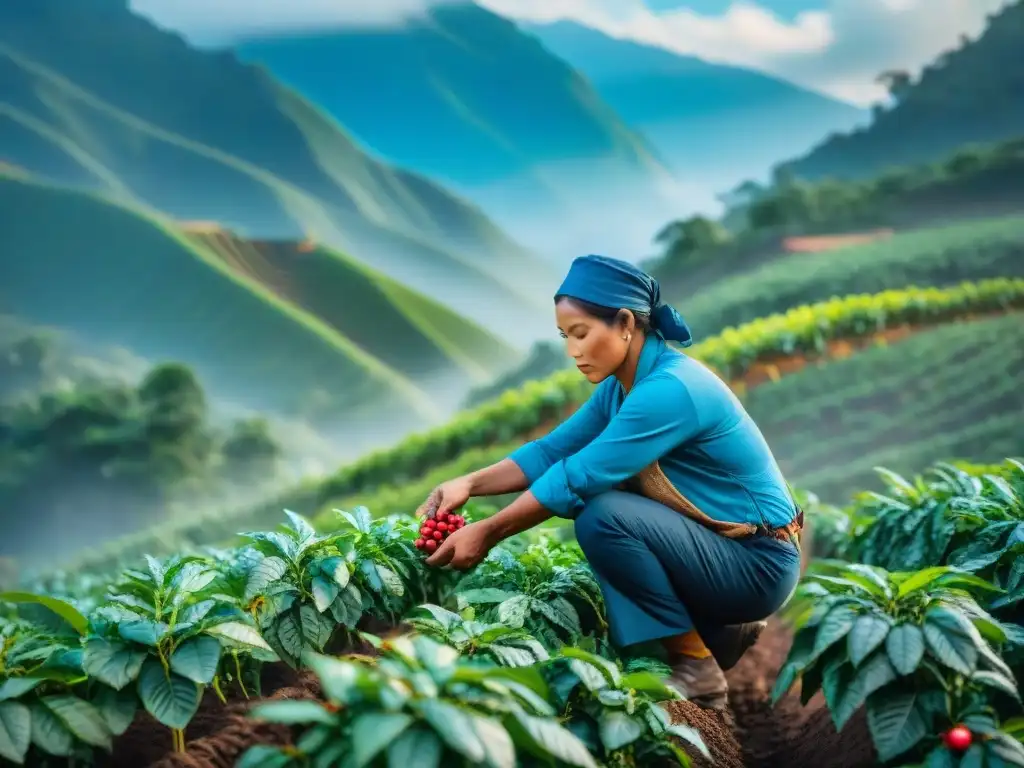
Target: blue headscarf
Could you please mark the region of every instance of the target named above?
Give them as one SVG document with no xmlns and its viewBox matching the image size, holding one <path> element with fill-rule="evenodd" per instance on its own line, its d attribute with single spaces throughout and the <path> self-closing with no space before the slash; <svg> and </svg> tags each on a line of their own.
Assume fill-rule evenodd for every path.
<svg viewBox="0 0 1024 768">
<path fill-rule="evenodd" d="M 575 259 L 556 295 L 563 295 L 606 307 L 627 309 L 649 314 L 652 330 L 663 339 L 676 342 L 685 347 L 692 345 L 691 332 L 681 315 L 671 306 L 660 302 L 660 285 L 657 280 L 628 262 L 599 255 L 588 255 Z"/>
</svg>

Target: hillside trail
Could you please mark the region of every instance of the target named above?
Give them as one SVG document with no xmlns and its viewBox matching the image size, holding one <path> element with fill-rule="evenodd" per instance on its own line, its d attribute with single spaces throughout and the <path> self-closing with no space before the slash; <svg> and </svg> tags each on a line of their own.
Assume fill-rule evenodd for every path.
<svg viewBox="0 0 1024 768">
<path fill-rule="evenodd" d="M 703 710 L 684 700 L 666 705 L 674 721 L 698 728 L 712 755 L 713 763 L 688 748 L 696 768 L 869 768 L 878 764 L 862 710 L 838 734 L 820 692 L 804 707 L 800 702 L 799 683 L 772 708 L 770 690 L 791 646 L 792 632 L 780 621 L 774 618 L 758 642 L 729 674 L 731 712 L 722 713 Z M 293 743 L 290 727 L 257 722 L 246 715 L 256 701 L 233 701 L 225 706 L 209 695 L 186 732 L 187 750 L 180 754 L 172 753 L 170 732 L 147 715 L 140 715 L 127 733 L 117 740 L 113 756 L 103 764 L 105 768 L 231 768 L 248 747 L 258 744 L 281 746 Z M 263 688 L 267 696 L 259 701 L 300 700 L 320 700 L 319 681 L 308 671 L 296 672 L 279 663 L 265 668 Z"/>
</svg>

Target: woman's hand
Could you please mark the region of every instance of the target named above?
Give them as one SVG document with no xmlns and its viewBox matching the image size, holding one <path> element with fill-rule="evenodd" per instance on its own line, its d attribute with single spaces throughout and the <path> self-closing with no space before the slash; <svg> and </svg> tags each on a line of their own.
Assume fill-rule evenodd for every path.
<svg viewBox="0 0 1024 768">
<path fill-rule="evenodd" d="M 435 488 L 417 511 L 417 515 L 421 517 L 428 517 L 439 512 L 452 512 L 461 508 L 471 497 L 471 483 L 468 477 L 461 477 L 446 482 Z"/>
<path fill-rule="evenodd" d="M 441 567 L 448 566 L 457 570 L 466 570 L 480 563 L 487 555 L 496 542 L 492 527 L 487 519 L 471 523 L 449 535 L 432 555 L 425 560 L 426 564 L 433 567 Z"/>
</svg>

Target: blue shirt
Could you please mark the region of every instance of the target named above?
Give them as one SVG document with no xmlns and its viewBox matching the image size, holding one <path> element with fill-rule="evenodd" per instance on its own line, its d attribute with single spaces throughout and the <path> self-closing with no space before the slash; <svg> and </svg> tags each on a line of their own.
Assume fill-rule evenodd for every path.
<svg viewBox="0 0 1024 768">
<path fill-rule="evenodd" d="M 706 366 L 670 347 L 654 334 L 646 340 L 639 359 L 634 384 L 627 397 L 615 376 L 604 380 L 576 412 L 546 436 L 522 446 L 509 455 L 529 479 L 531 492 L 546 509 L 561 517 L 575 518 L 589 498 L 614 488 L 656 460 L 672 484 L 699 509 L 712 518 L 724 521 L 779 526 L 787 525 L 797 514 L 785 480 L 760 430 L 730 388 Z"/>
</svg>

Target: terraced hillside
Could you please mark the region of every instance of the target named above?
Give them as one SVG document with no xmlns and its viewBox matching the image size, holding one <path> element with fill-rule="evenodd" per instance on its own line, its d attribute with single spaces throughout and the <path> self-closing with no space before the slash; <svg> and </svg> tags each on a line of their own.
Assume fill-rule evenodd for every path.
<svg viewBox="0 0 1024 768">
<path fill-rule="evenodd" d="M 764 319 L 723 333 L 692 348 L 690 353 L 720 373 L 749 404 L 755 394 L 791 379 L 802 381 L 821 396 L 832 387 L 829 378 L 818 388 L 819 374 L 860 359 L 887 361 L 885 365 L 918 375 L 918 357 L 909 363 L 905 356 L 926 354 L 935 367 L 946 358 L 941 342 L 925 350 L 907 344 L 946 328 L 961 329 L 951 336 L 981 346 L 988 344 L 996 331 L 1002 334 L 997 348 L 1004 356 L 1004 377 L 1019 385 L 1019 362 L 1024 355 L 1024 280 L 993 280 L 946 289 L 913 289 L 839 299 Z M 366 505 L 379 514 L 410 511 L 438 482 L 502 459 L 524 440 L 545 433 L 588 396 L 591 386 L 573 370 L 510 392 L 498 400 L 465 413 L 443 427 L 413 436 L 391 448 L 380 450 L 346 466 L 326 481 L 313 480 L 254 509 L 222 510 L 162 527 L 158 536 L 146 532 L 111 543 L 79 564 L 109 563 L 122 557 L 229 540 L 241 529 L 271 524 L 282 508 L 322 513 L 321 521 L 332 515 L 331 509 Z M 1005 387 L 988 412 L 993 419 L 989 434 L 1013 435 L 1020 425 L 1020 401 L 1003 398 Z M 804 451 L 824 450 L 829 433 L 808 426 L 795 432 Z M 862 465 L 842 455 L 839 466 L 862 481 L 873 465 Z M 880 405 L 876 419 L 896 420 L 902 406 L 895 400 Z M 755 418 L 764 418 L 780 431 L 789 430 L 786 421 L 773 421 L 770 404 L 756 407 Z M 872 370 L 856 367 L 843 374 L 870 387 Z M 957 455 L 973 459 L 966 437 L 949 450 Z M 779 453 L 793 481 L 806 488 L 799 467 L 791 467 Z M 976 382 L 981 405 L 969 413 L 982 412 L 987 391 Z M 1005 452 L 1006 439 L 992 443 L 994 453 Z M 944 407 L 954 409 L 959 389 L 950 389 L 954 394 Z M 898 450 L 899 430 L 887 445 Z M 852 444 L 851 452 L 865 448 L 861 442 Z M 950 370 L 956 370 L 956 355 L 950 357 Z"/>
<path fill-rule="evenodd" d="M 448 409 L 454 406 L 467 381 L 486 381 L 518 359 L 519 353 L 497 336 L 486 331 L 470 319 L 335 250 L 302 242 L 246 240 L 224 229 L 189 230 L 188 238 L 218 257 L 230 270 L 257 282 L 282 299 L 311 314 L 391 368 L 410 378 Z"/>
<path fill-rule="evenodd" d="M 219 249 L 188 239 L 157 219 L 94 196 L 0 176 L 0 229 L 4 234 L 0 302 L 7 311 L 31 323 L 73 329 L 94 343 L 118 345 L 150 360 L 175 359 L 189 363 L 214 392 L 246 406 L 275 412 L 308 413 L 314 401 L 328 397 L 319 416 L 344 416 L 352 441 L 363 427 L 408 419 L 424 425 L 441 412 L 417 378 L 429 379 L 427 365 L 468 377 L 486 371 L 488 347 L 503 347 L 477 327 L 420 296 L 328 250 L 296 255 L 299 265 L 285 263 L 282 251 L 260 261 L 257 247 L 232 259 L 227 241 Z M 410 334 L 418 334 L 420 353 L 400 359 L 394 339 L 400 334 L 404 350 Z M 466 358 L 466 349 L 481 356 L 471 363 Z"/>
<path fill-rule="evenodd" d="M 906 232 L 873 242 L 816 253 L 797 253 L 774 258 L 763 265 L 720 280 L 694 294 L 687 294 L 685 285 L 667 287 L 662 293 L 683 312 L 698 339 L 797 305 L 855 293 L 870 293 L 907 286 L 950 286 L 962 281 L 1009 276 L 1024 276 L 1024 216 L 1016 215 L 964 222 Z"/>
<path fill-rule="evenodd" d="M 446 302 L 456 302 L 490 326 L 530 338 L 529 325 L 540 322 L 536 308 L 556 279 L 541 262 L 512 241 L 479 210 L 426 179 L 373 160 L 329 117 L 260 70 L 240 63 L 232 55 L 195 50 L 116 3 L 97 4 L 83 0 L 20 0 L 0 6 L 0 160 L 44 179 L 102 190 L 123 200 L 146 204 L 180 220 L 213 220 L 258 239 L 300 239 L 309 236 L 349 252 L 392 277 Z"/>
<path fill-rule="evenodd" d="M 962 457 L 983 463 L 1024 453 L 1024 315 L 1011 315 L 958 322 L 920 332 L 890 345 L 872 347 L 846 358 L 801 370 L 748 392 L 744 403 L 768 439 L 788 479 L 798 487 L 811 488 L 822 498 L 841 501 L 859 488 L 875 486 L 873 467 L 882 466 L 906 474 L 936 458 Z"/>
</svg>

